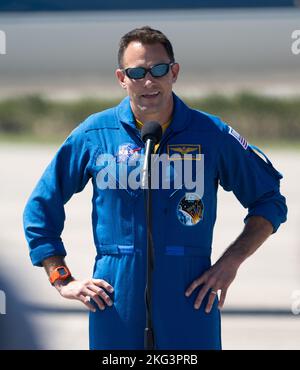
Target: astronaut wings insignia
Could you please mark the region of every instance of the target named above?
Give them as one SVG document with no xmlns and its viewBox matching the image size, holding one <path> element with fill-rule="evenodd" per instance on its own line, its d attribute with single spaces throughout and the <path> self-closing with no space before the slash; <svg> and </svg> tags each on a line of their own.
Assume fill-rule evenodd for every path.
<svg viewBox="0 0 300 370">
<path fill-rule="evenodd" d="M 181 156 L 178 159 L 186 158 L 184 159 L 200 160 L 201 158 L 201 147 L 200 145 L 188 144 L 171 144 L 173 145 L 168 145 L 168 153 L 169 159 L 175 159 L 177 158 L 176 157 L 170 158 L 171 157 L 176 154 L 178 158 L 178 154 Z"/>
<path fill-rule="evenodd" d="M 181 148 L 173 148 L 173 149 L 174 152 L 178 152 L 182 154 L 187 154 L 192 152 L 196 150 L 193 148 L 189 148 L 183 147 Z"/>
</svg>

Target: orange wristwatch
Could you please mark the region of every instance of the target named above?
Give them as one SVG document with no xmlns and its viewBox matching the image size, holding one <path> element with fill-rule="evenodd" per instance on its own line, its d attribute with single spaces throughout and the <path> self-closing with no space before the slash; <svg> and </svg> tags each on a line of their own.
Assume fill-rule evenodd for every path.
<svg viewBox="0 0 300 370">
<path fill-rule="evenodd" d="M 71 276 L 71 274 L 69 270 L 66 266 L 58 266 L 52 271 L 49 277 L 49 280 L 52 285 L 58 280 L 64 281 L 65 280 L 69 277 Z"/>
</svg>

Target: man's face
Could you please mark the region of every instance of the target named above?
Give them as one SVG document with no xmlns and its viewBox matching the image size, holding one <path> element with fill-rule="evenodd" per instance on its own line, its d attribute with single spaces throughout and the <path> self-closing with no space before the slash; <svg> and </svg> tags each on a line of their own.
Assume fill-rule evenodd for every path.
<svg viewBox="0 0 300 370">
<path fill-rule="evenodd" d="M 150 117 L 160 116 L 164 112 L 173 107 L 172 92 L 172 85 L 176 81 L 179 70 L 179 66 L 177 63 L 172 66 L 167 74 L 161 77 L 154 77 L 148 72 L 143 79 L 131 79 L 120 69 L 116 69 L 116 75 L 121 85 L 127 92 L 130 98 L 132 109 L 137 118 L 143 119 Z M 162 44 L 158 43 L 151 45 L 145 45 L 134 41 L 129 44 L 124 53 L 123 58 L 123 68 L 141 67 L 148 68 L 160 63 L 170 63 L 170 60 L 165 49 Z"/>
</svg>

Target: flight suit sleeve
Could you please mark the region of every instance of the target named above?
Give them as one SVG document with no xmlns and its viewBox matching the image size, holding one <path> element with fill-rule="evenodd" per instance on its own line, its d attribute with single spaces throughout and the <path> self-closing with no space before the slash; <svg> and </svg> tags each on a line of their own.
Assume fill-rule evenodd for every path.
<svg viewBox="0 0 300 370">
<path fill-rule="evenodd" d="M 246 222 L 249 217 L 254 216 L 261 216 L 268 220 L 273 226 L 273 232 L 276 232 L 281 223 L 286 222 L 287 210 L 286 201 L 280 192 L 280 181 L 283 177 L 273 166 L 267 157 L 257 148 L 248 144 L 245 139 L 241 136 L 228 125 L 222 136 L 222 143 L 220 147 L 219 159 L 217 164 L 219 181 L 222 187 L 227 191 L 232 191 L 243 206 L 248 209 L 248 213 L 244 221 Z M 264 158 L 257 154 L 257 149 Z"/>
<path fill-rule="evenodd" d="M 45 259 L 52 256 L 57 255 L 65 256 L 66 252 L 61 238 L 61 234 L 64 226 L 65 216 L 64 204 L 70 199 L 73 194 L 82 191 L 89 179 L 89 175 L 88 166 L 90 158 L 90 153 L 84 138 L 84 134 L 74 130 L 60 148 L 40 179 L 27 202 L 23 215 L 23 221 L 25 234 L 29 247 L 31 260 L 34 266 L 42 266 L 41 262 Z"/>
</svg>

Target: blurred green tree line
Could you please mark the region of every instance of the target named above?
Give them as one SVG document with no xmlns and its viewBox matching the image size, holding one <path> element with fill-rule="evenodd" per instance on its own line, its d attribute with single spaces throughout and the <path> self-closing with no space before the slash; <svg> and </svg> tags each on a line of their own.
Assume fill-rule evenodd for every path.
<svg viewBox="0 0 300 370">
<path fill-rule="evenodd" d="M 300 141 L 300 97 L 284 98 L 255 95 L 251 93 L 241 93 L 233 96 L 213 95 L 196 99 L 183 99 L 192 107 L 219 116 L 241 134 L 249 140 Z M 82 121 L 91 114 L 118 104 L 119 100 L 84 99 L 73 101 L 54 101 L 39 95 L 31 95 L 22 97 L 5 99 L 0 101 L 0 137 L 20 137 L 24 136 L 34 139 L 53 140 L 62 140 Z"/>
</svg>

